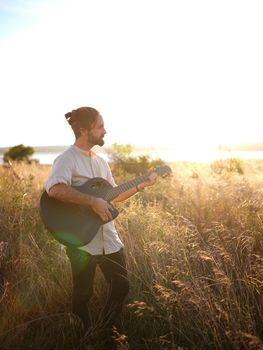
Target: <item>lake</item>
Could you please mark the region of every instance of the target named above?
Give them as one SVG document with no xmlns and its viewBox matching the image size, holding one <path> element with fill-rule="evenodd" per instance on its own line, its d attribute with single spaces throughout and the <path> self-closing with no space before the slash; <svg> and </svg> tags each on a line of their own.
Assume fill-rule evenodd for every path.
<svg viewBox="0 0 263 350">
<path fill-rule="evenodd" d="M 235 158 L 246 159 L 263 159 L 263 151 L 212 151 L 204 153 L 194 154 L 191 152 L 177 151 L 173 149 L 153 149 L 155 150 L 148 151 L 142 152 L 144 151 L 136 152 L 135 155 L 141 154 L 149 156 L 155 159 L 158 158 L 168 162 L 179 161 L 187 161 L 206 162 L 210 162 L 219 159 Z M 61 152 L 35 152 L 32 158 L 39 160 L 39 164 L 52 164 L 55 159 Z M 101 152 L 96 152 L 107 160 L 109 160 L 108 153 L 99 151 Z M 0 163 L 3 163 L 3 154 L 0 154 Z"/>
</svg>

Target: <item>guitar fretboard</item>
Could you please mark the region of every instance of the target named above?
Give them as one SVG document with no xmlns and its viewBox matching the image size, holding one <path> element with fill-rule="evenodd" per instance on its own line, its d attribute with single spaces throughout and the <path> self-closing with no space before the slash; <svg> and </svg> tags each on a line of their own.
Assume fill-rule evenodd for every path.
<svg viewBox="0 0 263 350">
<path fill-rule="evenodd" d="M 109 191 L 105 197 L 106 201 L 110 201 L 119 196 L 119 195 L 140 184 L 147 180 L 149 176 L 149 174 L 147 175 L 143 175 L 136 178 L 132 180 L 126 182 L 109 190 Z M 171 173 L 171 168 L 168 166 L 159 166 L 154 169 L 154 172 L 158 173 L 156 174 L 158 175 L 164 175 L 170 173 Z"/>
<path fill-rule="evenodd" d="M 110 201 L 117 197 L 122 193 L 123 193 L 136 186 L 144 182 L 148 177 L 146 176 L 140 176 L 136 178 L 111 189 L 109 191 L 107 194 L 105 199 L 108 201 Z"/>
</svg>

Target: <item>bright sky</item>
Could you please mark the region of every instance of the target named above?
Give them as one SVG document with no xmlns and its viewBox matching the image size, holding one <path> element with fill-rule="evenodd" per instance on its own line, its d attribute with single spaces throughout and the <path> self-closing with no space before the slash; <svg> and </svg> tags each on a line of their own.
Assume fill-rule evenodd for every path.
<svg viewBox="0 0 263 350">
<path fill-rule="evenodd" d="M 263 105 L 263 1 L 206 0 L 82 0 L 0 0 L 0 107 L 1 113 L 0 146 L 11 146 L 21 143 L 32 146 L 43 145 L 64 145 L 73 143 L 73 134 L 64 117 L 65 113 L 81 106 L 93 106 L 102 113 L 108 133 L 105 140 L 108 145 L 114 142 L 137 145 L 180 147 L 202 150 L 220 143 L 262 142 Z"/>
</svg>

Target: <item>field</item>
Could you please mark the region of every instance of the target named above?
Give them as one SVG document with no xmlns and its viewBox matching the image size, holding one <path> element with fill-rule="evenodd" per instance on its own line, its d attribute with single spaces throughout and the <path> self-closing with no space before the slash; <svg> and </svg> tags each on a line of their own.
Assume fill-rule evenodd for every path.
<svg viewBox="0 0 263 350">
<path fill-rule="evenodd" d="M 126 248 L 131 289 L 123 315 L 124 334 L 115 334 L 120 349 L 142 350 L 159 349 L 263 349 L 263 179 L 263 161 L 224 160 L 209 164 L 179 162 L 171 164 L 173 175 L 165 179 L 159 179 L 156 185 L 118 205 L 120 214 L 115 223 Z M 0 239 L 0 342 L 2 350 L 23 349 L 41 350 L 68 349 L 88 350 L 87 339 L 81 332 L 79 322 L 71 313 L 71 271 L 63 246 L 57 243 L 44 228 L 39 216 L 38 201 L 50 168 L 49 166 L 16 164 L 12 168 L 0 167 L 0 220 L 1 224 Z M 93 306 L 98 314 L 105 282 L 98 273 Z M 125 179 L 116 175 L 118 184 Z"/>
</svg>

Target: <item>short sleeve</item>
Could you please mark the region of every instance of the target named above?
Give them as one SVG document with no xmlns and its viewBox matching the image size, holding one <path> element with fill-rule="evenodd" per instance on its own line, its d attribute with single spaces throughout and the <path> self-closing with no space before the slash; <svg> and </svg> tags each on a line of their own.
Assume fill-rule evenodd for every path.
<svg viewBox="0 0 263 350">
<path fill-rule="evenodd" d="M 73 163 L 72 159 L 64 154 L 62 154 L 56 158 L 53 164 L 51 172 L 46 182 L 45 187 L 46 192 L 49 192 L 50 188 L 56 184 L 61 184 L 71 185 L 72 181 Z"/>
</svg>

